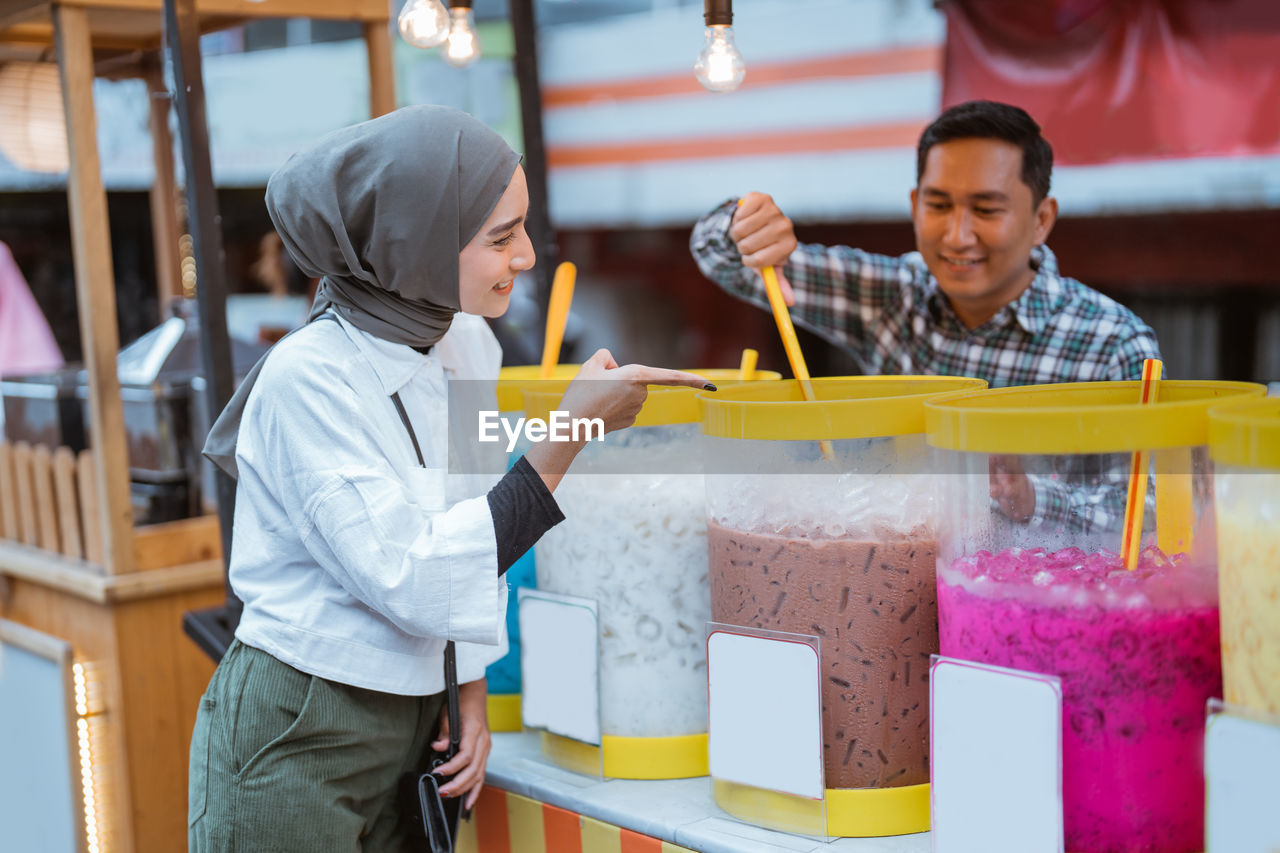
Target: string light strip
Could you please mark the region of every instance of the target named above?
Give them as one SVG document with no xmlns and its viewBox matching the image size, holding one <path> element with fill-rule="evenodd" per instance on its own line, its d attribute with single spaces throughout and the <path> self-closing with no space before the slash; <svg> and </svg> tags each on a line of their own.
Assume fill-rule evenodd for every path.
<svg viewBox="0 0 1280 853">
<path fill-rule="evenodd" d="M 102 853 L 99 835 L 98 808 L 90 731 L 90 727 L 87 684 L 84 665 L 74 662 L 73 667 L 77 734 L 79 754 L 85 835 L 88 853 Z"/>
</svg>

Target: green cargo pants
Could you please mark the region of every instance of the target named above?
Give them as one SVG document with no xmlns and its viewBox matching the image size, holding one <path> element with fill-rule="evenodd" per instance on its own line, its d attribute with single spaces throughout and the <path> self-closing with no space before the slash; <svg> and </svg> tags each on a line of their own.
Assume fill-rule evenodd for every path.
<svg viewBox="0 0 1280 853">
<path fill-rule="evenodd" d="M 421 839 L 414 846 L 397 809 L 398 782 L 404 773 L 423 770 L 443 699 L 443 693 L 425 697 L 399 696 L 344 685 L 300 672 L 267 653 L 235 641 L 221 661 L 200 704 L 191 743 L 188 828 L 190 853 L 267 853 L 348 853 L 422 850 Z"/>
</svg>

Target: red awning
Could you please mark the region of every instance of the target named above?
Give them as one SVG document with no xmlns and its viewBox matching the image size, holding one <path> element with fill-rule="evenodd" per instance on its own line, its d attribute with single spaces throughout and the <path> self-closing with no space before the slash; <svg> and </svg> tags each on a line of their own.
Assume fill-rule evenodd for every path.
<svg viewBox="0 0 1280 853">
<path fill-rule="evenodd" d="M 1122 160 L 1215 155 L 1280 154 L 1280 0 L 998 0 L 950 0 L 945 7 L 948 25 L 943 92 L 944 107 L 979 97 L 1021 105 L 1040 123 L 1055 152 L 1055 161 L 1064 164 L 1093 164 Z"/>
</svg>

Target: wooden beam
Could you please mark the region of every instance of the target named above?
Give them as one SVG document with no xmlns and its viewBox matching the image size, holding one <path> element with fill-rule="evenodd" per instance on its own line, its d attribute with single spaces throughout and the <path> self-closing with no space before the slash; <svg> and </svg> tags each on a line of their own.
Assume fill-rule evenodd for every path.
<svg viewBox="0 0 1280 853">
<path fill-rule="evenodd" d="M 0 9 L 0 32 L 25 22 L 44 19 L 47 14 L 47 8 L 43 0 L 7 0 Z"/>
<path fill-rule="evenodd" d="M 0 573 L 23 579 L 42 586 L 60 590 L 80 598 L 99 603 L 105 603 L 107 599 L 106 577 L 102 566 L 66 557 L 34 547 L 10 542 L 0 542 Z"/>
<path fill-rule="evenodd" d="M 134 10 L 122 14 L 135 16 L 133 20 L 123 21 L 113 17 L 109 30 L 98 29 L 92 32 L 92 41 L 97 61 L 110 60 L 122 53 L 151 52 L 160 50 L 162 45 L 162 30 L 148 14 Z M 33 61 L 39 59 L 43 52 L 54 45 L 53 29 L 48 19 L 6 25 L 0 20 L 0 47 L 25 49 L 35 53 L 27 58 Z M 202 34 L 226 29 L 246 23 L 245 17 L 207 16 L 199 21 Z M 107 14 L 105 10 L 95 14 Z M 39 13 L 48 13 L 43 9 Z"/>
<path fill-rule="evenodd" d="M 100 528 L 103 517 L 98 501 L 97 470 L 92 451 L 87 449 L 78 454 L 76 464 L 77 471 L 76 482 L 79 499 L 81 521 L 84 538 L 84 555 L 87 561 L 94 564 L 101 564 L 103 560 L 103 548 Z"/>
<path fill-rule="evenodd" d="M 396 96 L 389 27 L 388 21 L 371 21 L 364 24 L 364 39 L 366 43 L 370 85 L 370 117 L 375 118 L 393 111 L 396 107 Z"/>
<path fill-rule="evenodd" d="M 62 85 L 70 161 L 68 188 L 72 240 L 82 344 L 88 379 L 90 420 L 104 562 L 109 572 L 133 571 L 132 522 L 127 450 L 116 361 L 119 346 L 116 298 L 105 189 L 102 182 L 93 98 L 93 59 L 87 10 L 59 5 L 54 7 L 57 52 Z"/>
<path fill-rule="evenodd" d="M 150 96 L 150 125 L 155 173 L 149 195 L 154 254 L 155 258 L 158 307 L 162 319 L 171 298 L 182 295 L 179 249 L 179 231 L 173 138 L 169 128 L 170 98 L 160 68 L 153 66 L 148 69 L 146 80 Z"/>
<path fill-rule="evenodd" d="M 253 19 L 260 18 L 301 18 L 347 20 L 390 20 L 390 7 L 384 0 L 259 0 L 197 0 L 196 11 L 202 18 L 208 16 L 235 16 Z M 163 7 L 161 0 L 65 0 L 64 5 L 87 9 L 93 9 L 161 12 Z"/>
<path fill-rule="evenodd" d="M 221 558 L 193 563 L 105 578 L 107 601 L 118 603 L 170 595 L 181 592 L 199 590 L 221 590 L 224 582 L 224 570 Z M 181 618 L 179 614 L 174 623 L 180 623 Z"/>
<path fill-rule="evenodd" d="M 126 602 L 187 591 L 221 588 L 223 584 L 223 565 L 219 558 L 122 575 L 106 575 L 102 566 L 71 558 L 38 548 L 9 542 L 0 542 L 0 576 L 9 576 L 100 604 Z"/>
</svg>

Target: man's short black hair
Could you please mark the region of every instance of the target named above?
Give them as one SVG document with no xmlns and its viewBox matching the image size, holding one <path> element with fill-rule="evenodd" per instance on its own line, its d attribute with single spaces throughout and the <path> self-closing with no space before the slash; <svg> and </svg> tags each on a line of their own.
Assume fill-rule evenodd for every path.
<svg viewBox="0 0 1280 853">
<path fill-rule="evenodd" d="M 1021 175 L 1022 181 L 1031 189 L 1034 206 L 1049 195 L 1053 158 L 1052 148 L 1042 135 L 1039 125 L 1021 108 L 1007 104 L 976 99 L 950 107 L 923 131 L 917 149 L 917 184 L 924 174 L 928 152 L 936 144 L 961 139 L 980 138 L 1001 140 L 1018 146 L 1023 152 Z"/>
</svg>

